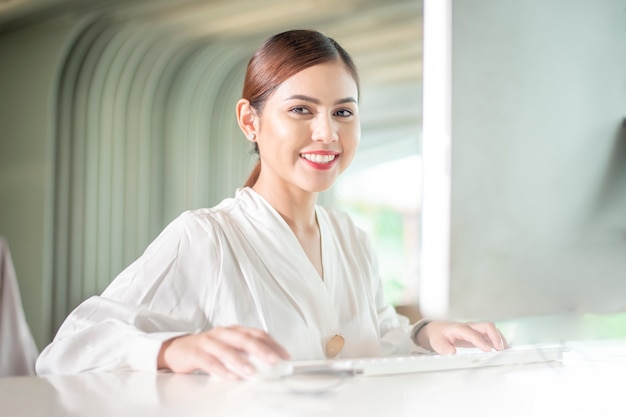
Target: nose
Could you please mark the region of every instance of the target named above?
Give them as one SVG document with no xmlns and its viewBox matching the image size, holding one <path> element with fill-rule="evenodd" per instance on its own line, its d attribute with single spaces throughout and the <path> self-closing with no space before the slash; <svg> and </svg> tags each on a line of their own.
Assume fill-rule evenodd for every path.
<svg viewBox="0 0 626 417">
<path fill-rule="evenodd" d="M 328 143 L 339 140 L 338 128 L 338 124 L 333 120 L 331 115 L 320 115 L 314 119 L 314 125 L 312 131 L 312 139 L 315 141 L 320 141 L 324 143 Z"/>
</svg>

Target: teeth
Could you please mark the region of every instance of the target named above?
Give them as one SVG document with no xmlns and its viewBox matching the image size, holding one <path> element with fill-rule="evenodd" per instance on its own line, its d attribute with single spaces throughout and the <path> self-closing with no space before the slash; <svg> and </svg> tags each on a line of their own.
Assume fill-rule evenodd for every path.
<svg viewBox="0 0 626 417">
<path fill-rule="evenodd" d="M 335 159 L 335 155 L 331 155 L 309 154 L 302 154 L 301 156 L 306 159 L 313 162 L 318 163 L 328 163 Z"/>
</svg>

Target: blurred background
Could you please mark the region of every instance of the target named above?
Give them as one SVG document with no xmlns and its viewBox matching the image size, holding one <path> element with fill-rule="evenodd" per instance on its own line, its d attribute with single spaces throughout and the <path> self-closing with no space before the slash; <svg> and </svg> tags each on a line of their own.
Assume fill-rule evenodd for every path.
<svg viewBox="0 0 626 417">
<path fill-rule="evenodd" d="M 10 246 L 26 317 L 39 349 L 49 342 L 67 313 L 84 299 L 103 290 L 110 281 L 143 251 L 165 225 L 184 210 L 215 205 L 242 185 L 255 159 L 236 123 L 234 110 L 249 57 L 262 41 L 276 32 L 294 28 L 318 29 L 339 41 L 352 55 L 360 71 L 362 140 L 356 160 L 333 189 L 320 197 L 320 204 L 338 206 L 350 212 L 358 223 L 370 233 L 377 249 L 387 298 L 393 304 L 413 312 L 417 298 L 421 170 L 422 68 L 422 0 L 303 0 L 297 1 L 275 0 L 5 0 L 0 2 L 0 232 Z"/>
</svg>

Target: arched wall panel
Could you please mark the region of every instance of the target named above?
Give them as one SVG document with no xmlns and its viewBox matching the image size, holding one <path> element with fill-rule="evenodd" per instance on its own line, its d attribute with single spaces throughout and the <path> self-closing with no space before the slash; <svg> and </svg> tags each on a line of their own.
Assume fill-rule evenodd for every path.
<svg viewBox="0 0 626 417">
<path fill-rule="evenodd" d="M 212 205 L 229 195 L 241 185 L 252 164 L 247 143 L 237 127 L 234 110 L 249 51 L 236 45 L 213 44 L 210 39 L 190 39 L 153 24 L 139 24 L 102 18 L 92 23 L 77 40 L 68 57 L 60 82 L 57 145 L 56 210 L 53 287 L 54 291 L 52 326 L 57 327 L 71 310 L 85 298 L 101 292 L 116 275 L 139 255 L 162 228 L 183 210 Z"/>
</svg>

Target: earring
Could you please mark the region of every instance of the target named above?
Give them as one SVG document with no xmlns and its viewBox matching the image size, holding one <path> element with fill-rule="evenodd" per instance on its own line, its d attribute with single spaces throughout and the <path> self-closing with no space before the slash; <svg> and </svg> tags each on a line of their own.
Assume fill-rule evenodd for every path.
<svg viewBox="0 0 626 417">
<path fill-rule="evenodd" d="M 256 135 L 254 133 L 250 133 L 248 136 L 248 140 L 252 142 L 255 141 Z"/>
</svg>

